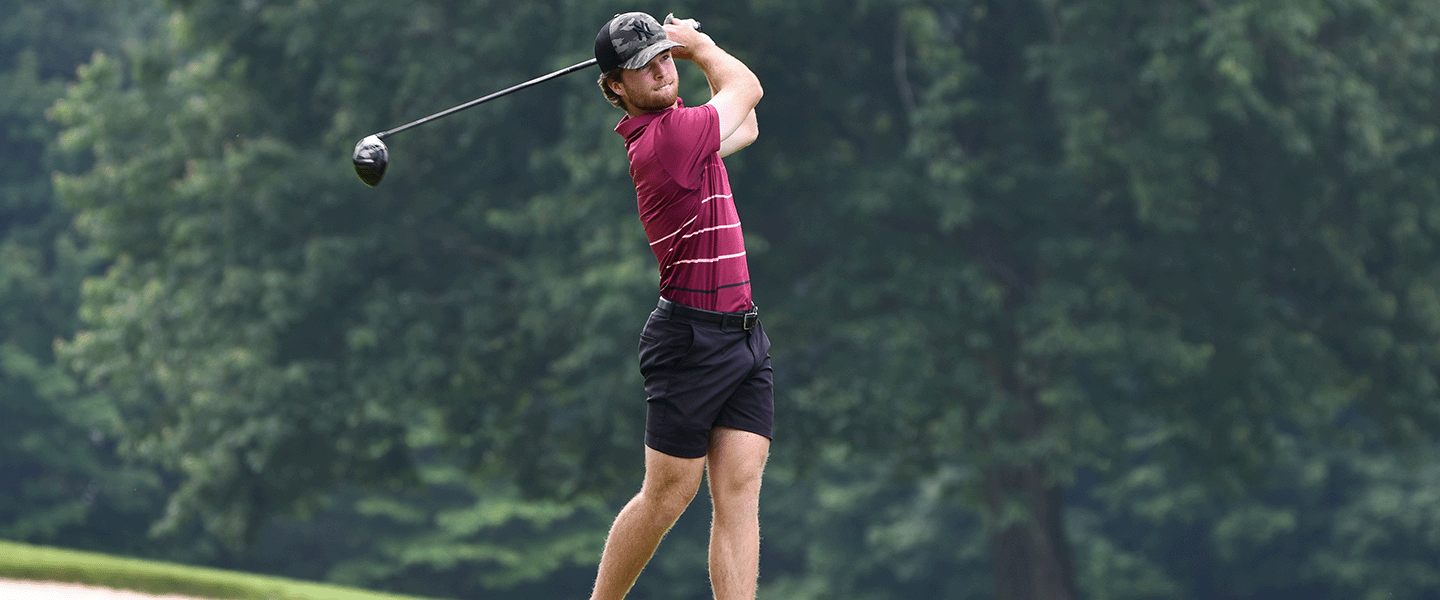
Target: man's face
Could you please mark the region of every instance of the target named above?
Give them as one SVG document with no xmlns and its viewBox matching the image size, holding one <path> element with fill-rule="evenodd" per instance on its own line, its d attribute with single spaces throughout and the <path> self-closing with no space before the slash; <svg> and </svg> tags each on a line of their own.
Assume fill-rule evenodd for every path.
<svg viewBox="0 0 1440 600">
<path fill-rule="evenodd" d="M 626 100 L 627 105 L 638 113 L 650 113 L 668 109 L 674 105 L 678 96 L 678 83 L 675 65 L 670 51 L 666 50 L 654 58 L 643 69 L 622 69 L 620 85 L 613 89 Z"/>
</svg>

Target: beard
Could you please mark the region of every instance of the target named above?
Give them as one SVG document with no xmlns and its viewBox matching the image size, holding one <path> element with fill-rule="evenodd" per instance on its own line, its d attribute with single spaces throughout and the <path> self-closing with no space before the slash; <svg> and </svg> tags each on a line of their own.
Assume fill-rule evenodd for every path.
<svg viewBox="0 0 1440 600">
<path fill-rule="evenodd" d="M 678 97 L 678 86 L 672 83 L 660 90 L 647 90 L 647 94 L 632 94 L 627 98 L 636 109 L 645 112 L 656 112 L 667 109 L 675 105 Z"/>
</svg>

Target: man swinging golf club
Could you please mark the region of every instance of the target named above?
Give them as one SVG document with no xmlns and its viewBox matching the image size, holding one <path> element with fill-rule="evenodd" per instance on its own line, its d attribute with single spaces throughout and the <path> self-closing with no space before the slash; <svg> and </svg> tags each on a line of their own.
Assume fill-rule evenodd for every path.
<svg viewBox="0 0 1440 600">
<path fill-rule="evenodd" d="M 722 157 L 750 144 L 759 135 L 754 108 L 763 94 L 757 77 L 741 62 L 721 49 L 691 21 L 668 20 L 664 26 L 645 13 L 615 15 L 598 33 L 594 51 L 602 73 L 598 83 L 611 103 L 627 112 L 614 130 L 623 137 L 636 190 L 639 215 L 660 269 L 660 304 L 650 315 L 641 335 L 639 354 L 647 398 L 645 470 L 641 491 L 620 511 L 608 535 L 591 600 L 618 600 L 627 594 L 662 539 L 694 497 L 707 470 L 713 507 L 709 570 L 716 600 L 753 600 L 756 592 L 759 551 L 758 497 L 772 433 L 773 397 L 769 344 L 752 301 L 744 242 Z M 687 108 L 677 95 L 675 59 L 692 61 L 708 79 L 713 97 L 706 104 Z"/>
</svg>

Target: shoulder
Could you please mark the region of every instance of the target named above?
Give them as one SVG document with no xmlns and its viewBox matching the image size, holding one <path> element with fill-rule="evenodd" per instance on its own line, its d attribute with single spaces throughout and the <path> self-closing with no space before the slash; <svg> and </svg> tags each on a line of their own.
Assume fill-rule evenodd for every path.
<svg viewBox="0 0 1440 600">
<path fill-rule="evenodd" d="M 693 107 L 680 106 L 664 111 L 656 121 L 656 124 L 661 125 L 664 129 L 674 131 L 689 132 L 693 129 L 701 129 L 718 126 L 718 113 L 714 106 L 704 104 Z"/>
</svg>

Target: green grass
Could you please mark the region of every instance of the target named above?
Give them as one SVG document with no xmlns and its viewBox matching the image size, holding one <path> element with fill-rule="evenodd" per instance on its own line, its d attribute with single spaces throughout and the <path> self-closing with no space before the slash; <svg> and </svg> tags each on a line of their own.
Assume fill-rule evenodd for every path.
<svg viewBox="0 0 1440 600">
<path fill-rule="evenodd" d="M 65 582 L 128 590 L 158 595 L 171 594 L 230 600 L 422 600 L 416 598 L 230 571 L 117 557 L 100 554 L 0 541 L 0 578 Z"/>
</svg>

